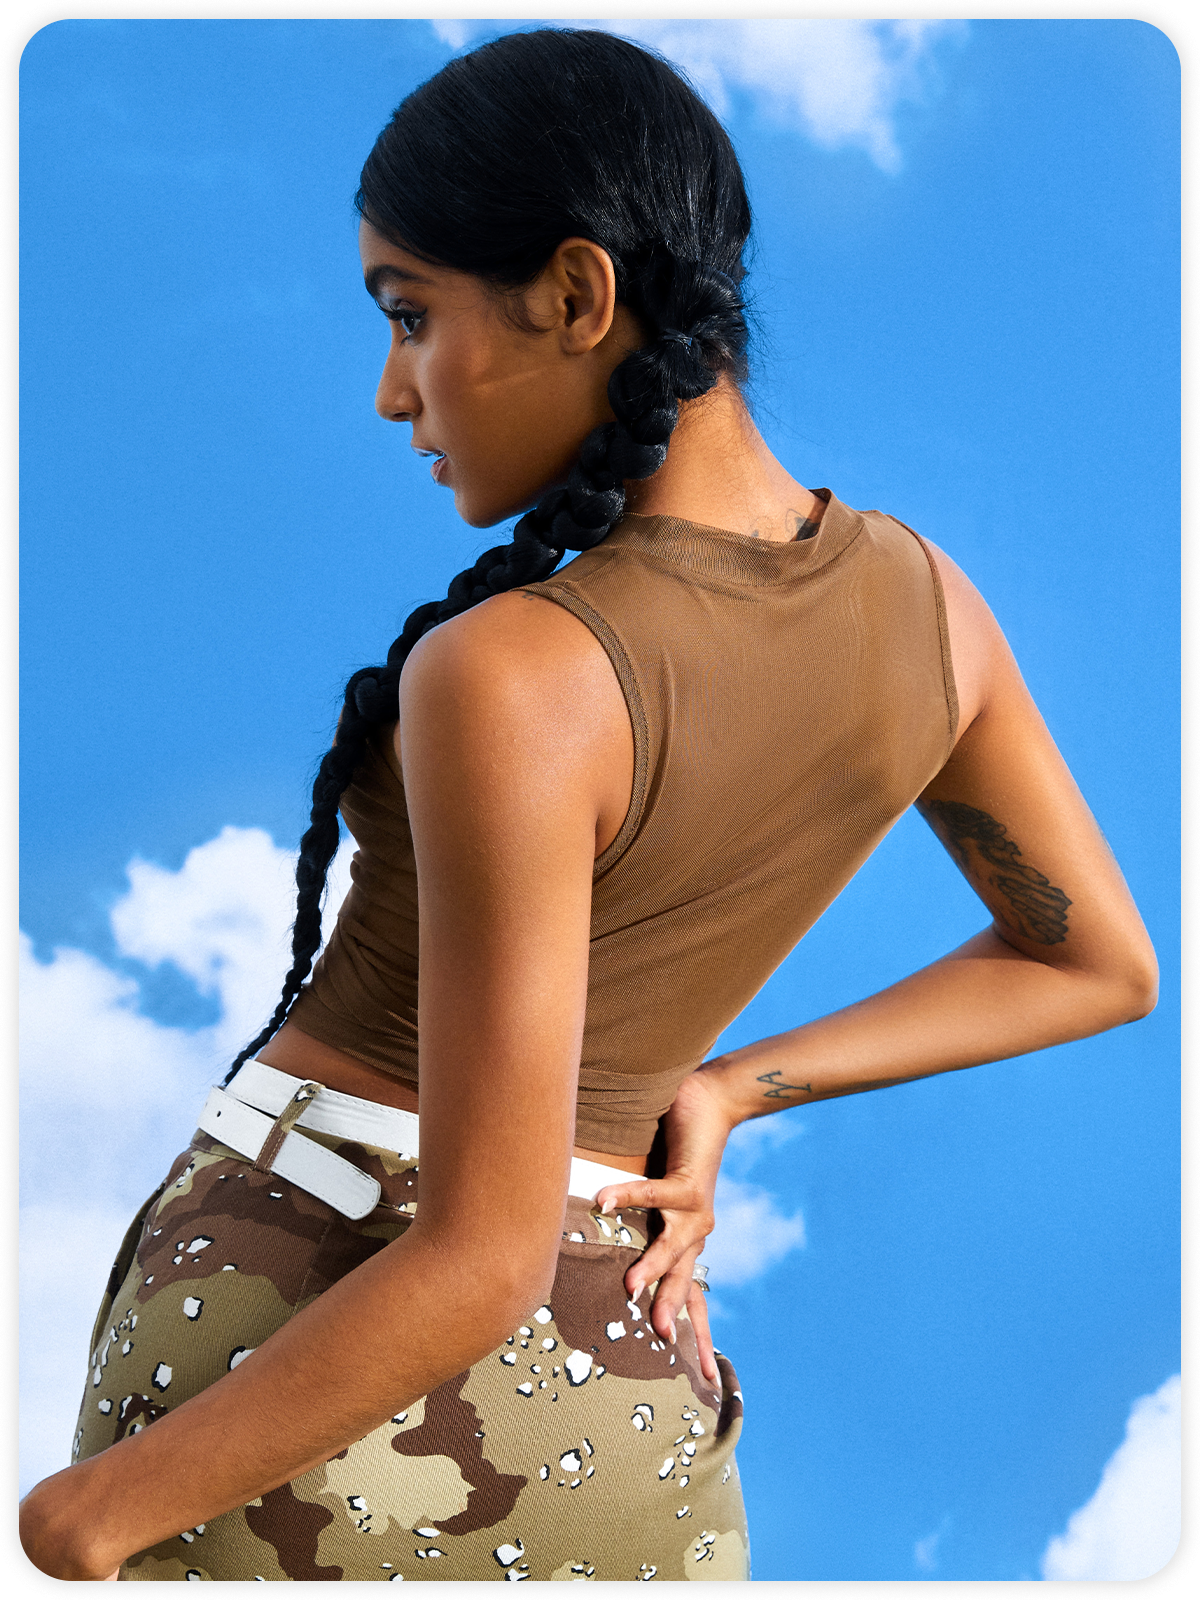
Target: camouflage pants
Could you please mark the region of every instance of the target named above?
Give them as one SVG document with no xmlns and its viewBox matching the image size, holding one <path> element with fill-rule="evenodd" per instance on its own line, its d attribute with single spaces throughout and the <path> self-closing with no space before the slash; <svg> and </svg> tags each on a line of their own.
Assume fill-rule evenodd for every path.
<svg viewBox="0 0 1200 1600">
<path fill-rule="evenodd" d="M 722 1393 L 716 1393 L 699 1370 L 694 1332 L 682 1316 L 676 1347 L 660 1342 L 624 1293 L 622 1277 L 645 1243 L 645 1212 L 603 1219 L 589 1202 L 570 1198 L 553 1293 L 497 1350 L 318 1468 L 258 1499 L 134 1556 L 121 1568 L 123 1580 L 656 1580 L 748 1578 L 748 1542 L 734 1450 L 743 1410 L 735 1373 L 721 1357 Z M 381 1181 L 381 1204 L 356 1223 L 276 1175 L 266 1173 L 199 1132 L 127 1233 L 97 1319 L 74 1452 L 82 1460 L 147 1425 L 222 1376 L 322 1291 L 405 1230 L 417 1206 L 416 1164 L 345 1139 L 308 1133 Z M 510 1202 L 496 1232 L 520 1223 Z"/>
</svg>

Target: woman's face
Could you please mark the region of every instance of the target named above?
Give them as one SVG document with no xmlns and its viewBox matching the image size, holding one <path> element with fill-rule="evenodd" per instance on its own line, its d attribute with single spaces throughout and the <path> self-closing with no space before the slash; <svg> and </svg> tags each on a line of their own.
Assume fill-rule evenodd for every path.
<svg viewBox="0 0 1200 1600">
<path fill-rule="evenodd" d="M 611 264 L 602 250 L 586 241 L 565 241 L 548 267 L 523 296 L 533 333 L 514 326 L 490 287 L 472 275 L 426 263 L 385 239 L 364 221 L 360 229 L 360 249 L 367 289 L 392 322 L 392 341 L 376 396 L 376 409 L 385 419 L 412 423 L 412 448 L 433 455 L 434 480 L 454 491 L 456 509 L 468 524 L 482 528 L 525 511 L 549 489 L 564 482 L 585 434 L 612 416 L 605 393 L 608 376 L 626 352 L 641 342 L 631 315 L 615 303 Z"/>
</svg>

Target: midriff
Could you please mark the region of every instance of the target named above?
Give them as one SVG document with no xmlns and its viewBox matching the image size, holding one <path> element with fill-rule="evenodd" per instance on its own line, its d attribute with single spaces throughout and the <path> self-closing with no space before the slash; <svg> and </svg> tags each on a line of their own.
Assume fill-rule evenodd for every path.
<svg viewBox="0 0 1200 1600">
<path fill-rule="evenodd" d="M 417 1092 L 388 1074 L 310 1036 L 291 1023 L 286 1022 L 258 1053 L 257 1060 L 295 1077 L 310 1078 L 338 1091 L 415 1113 L 419 1107 Z M 572 1152 L 575 1156 L 640 1175 L 645 1174 L 646 1158 L 595 1151 L 576 1146 Z"/>
</svg>

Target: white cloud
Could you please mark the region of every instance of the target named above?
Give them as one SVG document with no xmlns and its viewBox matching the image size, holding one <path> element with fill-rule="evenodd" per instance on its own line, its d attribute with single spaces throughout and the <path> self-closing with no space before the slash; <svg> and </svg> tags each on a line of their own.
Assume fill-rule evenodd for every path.
<svg viewBox="0 0 1200 1600">
<path fill-rule="evenodd" d="M 757 1163 L 764 1155 L 781 1147 L 807 1131 L 806 1125 L 791 1108 L 787 1113 L 777 1112 L 752 1119 L 737 1126 L 732 1132 L 727 1142 L 724 1163 L 729 1171 L 742 1175 Z"/>
<path fill-rule="evenodd" d="M 24 1495 L 37 1481 L 69 1464 L 71 1444 L 86 1376 L 92 1323 L 133 1208 L 113 1206 L 104 1194 L 91 1197 L 75 1194 L 72 1199 L 56 1198 L 20 1207 L 19 1290 L 20 1294 L 19 1493 Z"/>
<path fill-rule="evenodd" d="M 895 125 L 900 106 L 924 101 L 937 81 L 936 49 L 964 36 L 966 25 L 957 21 L 817 19 L 671 20 L 610 19 L 572 22 L 573 26 L 602 28 L 651 47 L 682 68 L 718 115 L 729 116 L 737 96 L 745 94 L 768 119 L 798 132 L 822 149 L 856 148 L 865 152 L 880 169 L 895 173 L 903 163 Z M 492 22 L 433 22 L 438 38 L 457 51 L 485 34 L 504 30 Z"/>
<path fill-rule="evenodd" d="M 276 846 L 263 830 L 226 827 L 218 837 L 191 851 L 178 872 L 136 859 L 126 868 L 131 890 L 110 913 L 113 932 L 120 953 L 153 968 L 170 962 L 192 980 L 200 993 L 221 1000 L 221 1034 L 251 1032 L 260 1024 L 265 1002 L 287 966 L 286 934 L 292 912 L 294 856 Z"/>
<path fill-rule="evenodd" d="M 805 1132 L 807 1126 L 792 1112 L 753 1119 L 736 1127 L 729 1137 L 715 1194 L 715 1228 L 705 1247 L 702 1260 L 709 1266 L 712 1285 L 718 1289 L 734 1288 L 753 1280 L 806 1242 L 804 1219 L 799 1211 L 789 1216 L 780 1209 L 776 1196 L 764 1186 L 743 1181 L 761 1159 Z M 708 1305 L 711 1316 L 731 1315 L 732 1304 L 713 1295 Z"/>
<path fill-rule="evenodd" d="M 720 1175 L 715 1196 L 716 1226 L 705 1247 L 702 1260 L 709 1266 L 711 1281 L 716 1288 L 736 1287 L 757 1277 L 805 1243 L 805 1228 L 802 1214 L 798 1212 L 789 1217 L 779 1210 L 774 1196 L 765 1189 Z"/>
<path fill-rule="evenodd" d="M 39 961 L 23 935 L 20 948 L 22 1189 L 21 1232 L 22 1314 L 22 1487 L 65 1464 L 85 1371 L 92 1320 L 113 1258 L 130 1217 L 189 1138 L 207 1089 L 271 1013 L 287 963 L 294 854 L 276 847 L 263 830 L 226 828 L 218 837 L 192 850 L 177 873 L 137 860 L 128 867 L 130 889 L 110 914 L 118 953 L 153 968 L 169 961 L 221 1004 L 217 1022 L 199 1030 L 165 1026 L 138 1011 L 139 983 L 79 949 L 59 948 L 48 963 Z M 348 849 L 344 846 L 334 864 L 326 910 L 327 926 L 348 885 Z"/>
<path fill-rule="evenodd" d="M 1090 1500 L 1070 1517 L 1065 1532 L 1051 1540 L 1041 1560 L 1042 1577 L 1048 1581 L 1086 1581 L 1136 1580 L 1152 1576 L 1167 1564 L 1179 1543 L 1181 1518 L 1181 1433 L 1180 1376 L 1169 1377 L 1155 1393 L 1137 1399 L 1132 1406 L 1124 1439 L 1105 1466 L 1098 1487 Z"/>
<path fill-rule="evenodd" d="M 431 21 L 431 26 L 439 39 L 453 50 L 463 49 L 470 41 L 473 29 L 479 28 L 479 24 L 457 19 L 440 19 Z"/>
</svg>

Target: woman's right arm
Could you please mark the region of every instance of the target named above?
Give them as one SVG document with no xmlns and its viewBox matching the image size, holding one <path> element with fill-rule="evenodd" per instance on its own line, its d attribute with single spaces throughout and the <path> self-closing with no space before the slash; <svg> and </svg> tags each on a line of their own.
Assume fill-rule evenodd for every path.
<svg viewBox="0 0 1200 1600">
<path fill-rule="evenodd" d="M 401 682 L 405 785 L 420 879 L 421 1193 L 412 1226 L 281 1326 L 236 1368 L 150 1426 L 38 1485 L 22 1504 L 21 1539 L 34 1565 L 59 1578 L 102 1578 L 128 1556 L 258 1496 L 314 1467 L 488 1354 L 549 1295 L 557 1262 L 572 1144 L 578 1065 L 585 1010 L 597 804 L 613 761 L 603 722 L 593 714 L 609 663 L 598 646 L 581 661 L 563 653 L 558 608 L 528 609 L 507 598 L 438 628 L 413 654 Z M 497 1214 L 519 1190 L 524 1220 L 520 1229 L 497 1229 Z"/>
<path fill-rule="evenodd" d="M 668 1178 L 605 1189 L 617 1204 L 665 1207 L 666 1228 L 629 1275 L 630 1287 L 661 1279 L 651 1321 L 665 1336 L 688 1291 L 692 1264 L 709 1228 L 716 1174 L 727 1133 L 743 1121 L 800 1104 L 872 1090 L 1009 1057 L 1097 1033 L 1148 1014 L 1155 1003 L 1158 973 L 1151 943 L 1116 863 L 1027 691 L 1002 632 L 976 590 L 947 557 L 934 551 L 946 595 L 954 663 L 964 714 L 951 756 L 916 804 L 993 917 L 989 926 L 946 956 L 875 995 L 810 1023 L 711 1060 L 686 1081 L 668 1117 Z"/>
</svg>

